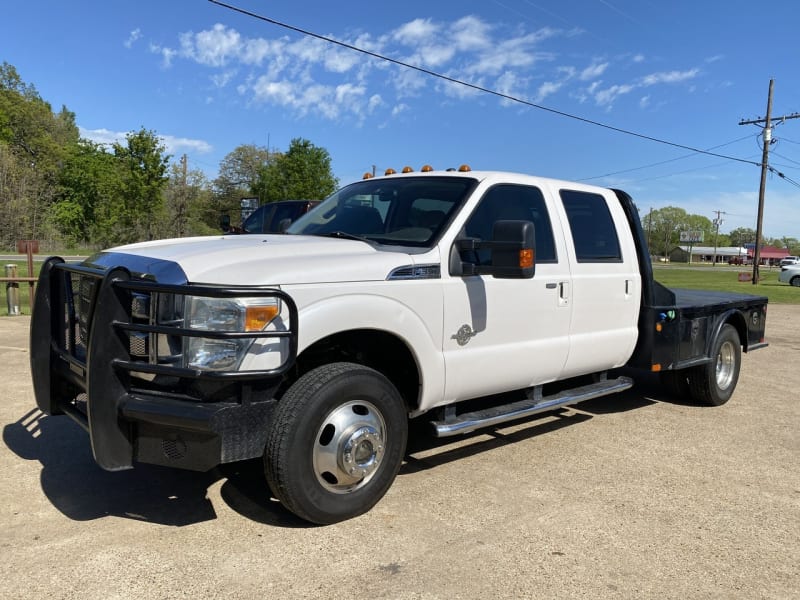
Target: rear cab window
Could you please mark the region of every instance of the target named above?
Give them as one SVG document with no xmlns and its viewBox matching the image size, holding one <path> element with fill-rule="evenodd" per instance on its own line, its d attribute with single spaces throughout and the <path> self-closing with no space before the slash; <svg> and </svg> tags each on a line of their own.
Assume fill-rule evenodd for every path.
<svg viewBox="0 0 800 600">
<path fill-rule="evenodd" d="M 604 196 L 596 193 L 575 190 L 561 189 L 559 193 L 567 218 L 572 237 L 576 258 L 579 263 L 610 262 L 622 262 L 623 259 L 616 227 Z"/>
</svg>

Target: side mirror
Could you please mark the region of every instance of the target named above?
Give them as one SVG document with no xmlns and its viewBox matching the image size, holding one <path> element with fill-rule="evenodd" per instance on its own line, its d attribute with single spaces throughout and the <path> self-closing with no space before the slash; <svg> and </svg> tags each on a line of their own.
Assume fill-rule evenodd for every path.
<svg viewBox="0 0 800 600">
<path fill-rule="evenodd" d="M 533 277 L 535 273 L 535 233 L 534 224 L 529 221 L 512 221 L 497 221 L 494 226 L 491 247 L 492 251 L 491 262 L 492 275 L 497 278 L 519 278 L 528 279 Z"/>
<path fill-rule="evenodd" d="M 509 220 L 507 221 L 497 221 L 494 225 L 491 241 L 469 238 L 456 240 L 450 255 L 450 274 L 454 276 L 491 275 L 496 278 L 519 279 L 529 279 L 535 275 L 535 232 L 534 225 L 531 221 Z M 491 257 L 487 264 L 475 264 L 464 258 L 465 254 L 477 258 L 477 251 L 487 249 L 491 251 Z"/>
<path fill-rule="evenodd" d="M 220 218 L 220 226 L 222 231 L 226 233 L 230 231 L 231 227 L 231 222 L 230 215 L 226 214 L 222 214 Z"/>
</svg>

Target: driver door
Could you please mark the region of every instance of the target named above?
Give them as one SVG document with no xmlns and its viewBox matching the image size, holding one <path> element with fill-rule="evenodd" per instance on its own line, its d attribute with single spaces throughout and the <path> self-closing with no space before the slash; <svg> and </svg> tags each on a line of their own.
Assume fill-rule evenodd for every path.
<svg viewBox="0 0 800 600">
<path fill-rule="evenodd" d="M 488 240 L 496 220 L 528 220 L 534 223 L 536 235 L 536 271 L 533 279 L 499 279 L 488 275 L 468 276 L 444 276 L 444 325 L 443 348 L 446 368 L 445 403 L 523 388 L 558 379 L 565 365 L 569 350 L 569 332 L 572 307 L 570 295 L 570 268 L 562 234 L 554 235 L 554 227 L 561 227 L 548 205 L 549 201 L 539 188 L 530 185 L 501 184 L 489 187 L 463 229 L 467 236 Z M 488 265 L 491 251 L 480 250 L 462 259 Z"/>
</svg>

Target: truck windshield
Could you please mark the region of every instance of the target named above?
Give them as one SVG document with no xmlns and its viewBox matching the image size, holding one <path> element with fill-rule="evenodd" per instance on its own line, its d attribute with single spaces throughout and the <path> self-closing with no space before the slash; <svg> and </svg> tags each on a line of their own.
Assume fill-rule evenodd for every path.
<svg viewBox="0 0 800 600">
<path fill-rule="evenodd" d="M 476 179 L 462 176 L 456 177 L 422 175 L 418 176 L 399 176 L 389 179 L 365 180 L 342 188 L 289 227 L 286 233 L 305 235 L 328 235 L 335 234 L 339 237 L 357 237 L 369 242 L 379 244 L 422 247 L 432 245 L 477 183 Z"/>
</svg>

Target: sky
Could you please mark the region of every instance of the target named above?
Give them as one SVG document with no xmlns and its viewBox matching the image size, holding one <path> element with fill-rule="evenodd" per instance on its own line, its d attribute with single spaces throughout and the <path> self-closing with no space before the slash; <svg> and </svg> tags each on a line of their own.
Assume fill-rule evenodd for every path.
<svg viewBox="0 0 800 600">
<path fill-rule="evenodd" d="M 220 161 L 239 144 L 253 144 L 284 152 L 293 138 L 304 138 L 329 151 L 335 176 L 344 184 L 360 179 L 365 172 L 430 164 L 437 170 L 468 163 L 473 169 L 515 171 L 624 189 L 633 196 L 643 217 L 649 210 L 673 205 L 714 220 L 720 211 L 722 233 L 740 227 L 756 228 L 763 127 L 739 122 L 765 117 L 770 78 L 775 80 L 772 117 L 800 113 L 800 62 L 795 37 L 800 8 L 796 0 L 770 1 L 768 14 L 754 2 L 695 0 L 496 0 L 381 3 L 361 0 L 290 2 L 259 0 L 229 0 L 233 5 L 266 18 L 442 75 L 445 79 L 353 50 L 204 0 L 117 2 L 33 0 L 4 3 L 0 55 L 58 111 L 63 105 L 74 112 L 83 138 L 109 143 L 143 127 L 157 132 L 176 161 L 185 153 L 190 167 L 215 177 Z M 787 120 L 773 128 L 769 165 L 785 176 L 769 174 L 765 189 L 764 236 L 800 238 L 800 118 Z M 717 157 L 685 148 L 714 151 Z"/>
</svg>

